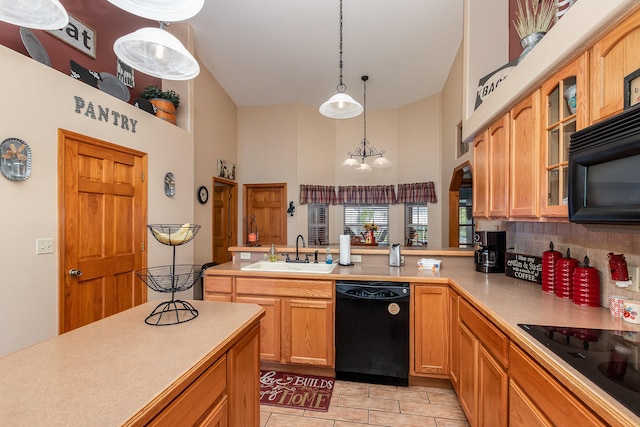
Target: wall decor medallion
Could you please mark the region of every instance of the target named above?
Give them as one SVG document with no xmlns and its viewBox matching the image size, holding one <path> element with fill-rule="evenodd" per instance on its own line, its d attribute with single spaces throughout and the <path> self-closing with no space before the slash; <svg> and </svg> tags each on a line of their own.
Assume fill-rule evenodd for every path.
<svg viewBox="0 0 640 427">
<path fill-rule="evenodd" d="M 164 181 L 164 187 L 166 196 L 171 197 L 175 196 L 175 178 L 173 173 L 169 172 L 165 174 Z"/>
<path fill-rule="evenodd" d="M 624 77 L 624 110 L 634 106 L 640 103 L 640 69 L 635 71 Z"/>
<path fill-rule="evenodd" d="M 27 179 L 31 173 L 32 156 L 30 146 L 25 142 L 16 138 L 6 138 L 0 145 L 0 172 L 7 178 L 13 181 L 22 181 Z"/>
</svg>

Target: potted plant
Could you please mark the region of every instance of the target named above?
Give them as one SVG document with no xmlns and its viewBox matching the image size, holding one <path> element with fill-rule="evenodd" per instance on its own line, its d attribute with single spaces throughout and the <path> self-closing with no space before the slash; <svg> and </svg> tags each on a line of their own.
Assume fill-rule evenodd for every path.
<svg viewBox="0 0 640 427">
<path fill-rule="evenodd" d="M 148 100 L 154 105 L 157 117 L 170 122 L 176 125 L 176 117 L 175 112 L 180 103 L 180 95 L 173 90 L 168 90 L 164 91 L 156 85 L 149 85 L 142 90 L 141 97 Z"/>
<path fill-rule="evenodd" d="M 524 49 L 518 60 L 521 60 L 529 53 L 550 28 L 555 14 L 555 4 L 554 0 L 525 0 L 525 6 L 523 7 L 521 0 L 517 0 L 516 18 L 513 22 L 515 28 L 521 40 L 521 44 Z"/>
</svg>

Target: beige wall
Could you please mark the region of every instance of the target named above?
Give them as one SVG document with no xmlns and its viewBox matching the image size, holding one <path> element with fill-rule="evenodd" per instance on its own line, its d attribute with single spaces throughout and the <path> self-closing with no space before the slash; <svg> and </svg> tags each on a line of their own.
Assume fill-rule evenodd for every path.
<svg viewBox="0 0 640 427">
<path fill-rule="evenodd" d="M 0 256 L 2 262 L 1 291 L 6 303 L 0 313 L 0 323 L 6 326 L 0 328 L 0 354 L 4 354 L 57 335 L 58 313 L 58 183 L 58 148 L 57 131 L 61 128 L 148 153 L 148 223 L 173 223 L 192 222 L 194 217 L 193 139 L 191 134 L 179 127 L 171 125 L 143 111 L 0 45 L 0 78 L 3 83 L 2 124 L 0 140 L 11 137 L 22 139 L 29 144 L 33 157 L 31 177 L 25 181 L 13 182 L 0 175 L 0 191 L 3 201 L 0 213 L 3 234 Z M 75 111 L 74 95 L 82 97 L 85 101 L 117 111 L 137 121 L 135 133 L 106 122 L 100 122 Z M 149 266 L 171 264 L 171 250 L 150 238 L 147 253 Z M 54 254 L 35 255 L 35 241 L 39 238 L 54 238 Z M 176 197 L 170 198 L 164 195 L 164 174 L 170 171 L 176 176 Z M 178 263 L 191 263 L 193 258 L 193 244 L 177 249 Z M 150 295 L 150 299 L 164 297 L 157 295 Z"/>
<path fill-rule="evenodd" d="M 305 205 L 299 205 L 299 184 L 336 185 L 370 185 L 408 183 L 434 180 L 440 198 L 440 95 L 435 95 L 397 109 L 367 111 L 367 140 L 378 149 L 383 150 L 393 166 L 386 169 L 376 169 L 368 174 L 360 174 L 338 167 L 350 151 L 355 151 L 363 137 L 363 116 L 344 120 L 327 119 L 319 114 L 316 106 L 290 105 L 240 108 L 238 114 L 238 181 L 244 183 L 287 182 L 288 199 L 294 201 L 296 208 L 295 217 L 288 217 L 288 242 L 293 245 L 298 234 L 307 235 L 307 210 Z M 390 210 L 390 242 L 403 242 L 403 205 L 393 205 Z M 440 246 L 442 237 L 440 226 L 442 203 L 430 206 L 430 245 Z M 342 231 L 342 205 L 330 207 L 330 243 L 337 244 L 339 235 Z"/>
</svg>

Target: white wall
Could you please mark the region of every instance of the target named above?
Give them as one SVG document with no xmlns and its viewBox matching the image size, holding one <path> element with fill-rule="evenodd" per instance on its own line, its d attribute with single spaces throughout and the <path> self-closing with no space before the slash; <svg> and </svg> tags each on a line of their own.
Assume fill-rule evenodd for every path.
<svg viewBox="0 0 640 427">
<path fill-rule="evenodd" d="M 148 153 L 148 223 L 172 223 L 193 222 L 194 189 L 193 166 L 193 136 L 180 127 L 171 125 L 145 112 L 5 47 L 0 45 L 0 78 L 3 83 L 3 101 L 0 111 L 2 118 L 0 140 L 11 137 L 22 139 L 29 144 L 33 154 L 32 173 L 29 179 L 17 183 L 0 176 L 2 243 L 0 250 L 3 271 L 0 280 L 0 290 L 5 300 L 0 316 L 0 354 L 5 354 L 56 335 L 58 322 L 58 254 L 35 255 L 36 238 L 54 237 L 54 248 L 58 251 L 58 142 L 57 131 L 61 128 Z M 135 133 L 106 122 L 100 122 L 75 111 L 74 95 L 82 97 L 85 101 L 117 111 L 137 121 Z M 171 249 L 150 239 L 147 253 L 149 266 L 171 264 Z M 170 171 L 176 176 L 176 197 L 170 198 L 164 195 L 164 174 Z M 191 263 L 193 258 L 193 244 L 187 244 L 177 250 L 178 263 Z M 151 295 L 149 299 L 163 296 Z"/>
</svg>

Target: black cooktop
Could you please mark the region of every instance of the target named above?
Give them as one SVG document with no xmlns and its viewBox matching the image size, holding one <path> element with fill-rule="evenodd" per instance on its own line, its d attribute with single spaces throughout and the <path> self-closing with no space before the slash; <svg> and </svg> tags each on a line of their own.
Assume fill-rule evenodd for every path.
<svg viewBox="0 0 640 427">
<path fill-rule="evenodd" d="M 519 326 L 554 353 L 602 389 L 640 417 L 640 332 L 581 328 L 562 327 L 519 324 Z"/>
</svg>

